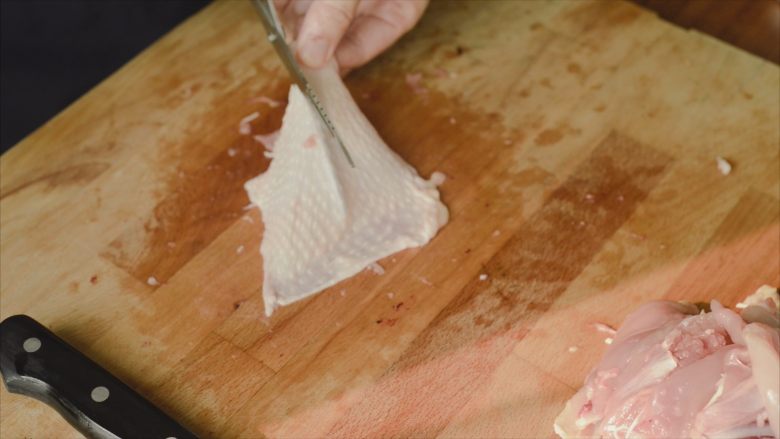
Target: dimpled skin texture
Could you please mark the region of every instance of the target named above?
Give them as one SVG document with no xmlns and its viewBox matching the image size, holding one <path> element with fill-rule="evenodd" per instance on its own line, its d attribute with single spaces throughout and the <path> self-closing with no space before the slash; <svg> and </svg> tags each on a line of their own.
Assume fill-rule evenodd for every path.
<svg viewBox="0 0 780 439">
<path fill-rule="evenodd" d="M 332 65 L 306 74 L 354 161 L 355 167 L 351 167 L 336 142 L 322 124 L 316 111 L 296 85 L 292 86 L 280 134 L 273 150 L 273 159 L 267 171 L 246 183 L 245 187 L 251 201 L 261 209 L 265 229 L 261 249 L 264 270 L 263 293 L 266 315 L 270 315 L 276 307 L 288 304 L 313 294 L 361 271 L 370 263 L 401 250 L 426 244 L 448 220 L 448 213 L 434 184 L 425 180 L 386 145 L 355 103 Z"/>
</svg>

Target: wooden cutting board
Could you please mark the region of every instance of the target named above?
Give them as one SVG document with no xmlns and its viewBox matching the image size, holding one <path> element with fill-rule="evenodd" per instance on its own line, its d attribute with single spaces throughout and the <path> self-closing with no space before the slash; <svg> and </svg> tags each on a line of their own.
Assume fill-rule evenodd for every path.
<svg viewBox="0 0 780 439">
<path fill-rule="evenodd" d="M 259 144 L 238 132 L 239 119 L 258 110 L 254 133 L 268 133 L 278 128 L 283 111 L 256 98 L 285 99 L 289 83 L 248 2 L 218 1 L 174 30 L 1 158 L 1 317 L 22 313 L 33 316 L 205 437 L 550 437 L 554 418 L 605 349 L 603 336 L 590 327 L 595 320 L 618 326 L 627 313 L 648 300 L 664 298 L 703 301 L 716 298 L 730 306 L 763 283 L 780 284 L 780 96 L 778 67 L 700 34 L 675 28 L 633 4 L 611 1 L 434 2 L 419 26 L 384 56 L 346 79 L 357 101 L 388 144 L 425 176 L 438 169 L 449 177 L 440 189 L 452 219 L 430 244 L 385 258 L 383 276 L 367 271 L 264 319 L 261 298 L 261 215 L 247 206 L 243 182 L 268 167 Z M 78 437 L 52 409 L 2 390 L 0 437 Z M 414 93 L 405 78 L 420 72 L 425 92 Z M 722 175 L 716 167 L 716 155 L 733 163 L 732 174 Z"/>
</svg>

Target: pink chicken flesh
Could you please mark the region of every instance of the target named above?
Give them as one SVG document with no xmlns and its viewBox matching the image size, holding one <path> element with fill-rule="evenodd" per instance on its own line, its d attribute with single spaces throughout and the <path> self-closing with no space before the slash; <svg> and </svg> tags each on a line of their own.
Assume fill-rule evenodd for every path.
<svg viewBox="0 0 780 439">
<path fill-rule="evenodd" d="M 726 308 L 716 301 L 712 301 L 709 312 L 701 312 L 693 305 L 666 301 L 650 302 L 629 315 L 600 362 L 586 379 L 585 384 L 568 402 L 555 422 L 555 432 L 562 438 L 580 437 L 617 439 L 638 438 L 780 438 L 780 316 L 780 297 L 776 288 L 764 286 L 739 305 L 741 314 Z"/>
</svg>

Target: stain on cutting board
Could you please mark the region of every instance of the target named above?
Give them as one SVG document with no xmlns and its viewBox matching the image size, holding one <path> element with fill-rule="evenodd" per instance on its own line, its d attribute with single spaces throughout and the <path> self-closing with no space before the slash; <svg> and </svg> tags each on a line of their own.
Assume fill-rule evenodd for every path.
<svg viewBox="0 0 780 439">
<path fill-rule="evenodd" d="M 762 285 L 780 285 L 780 252 L 776 252 L 780 245 L 780 200 L 752 189 L 748 189 L 740 198 L 705 244 L 700 254 L 686 264 L 685 268 L 664 297 L 670 300 L 689 300 L 696 297 L 705 302 L 717 292 L 717 296 L 724 305 L 732 307 L 744 298 L 746 291 L 754 291 Z"/>
<path fill-rule="evenodd" d="M 611 133 L 559 188 L 549 196 L 540 210 L 530 218 L 486 265 L 487 279 L 474 278 L 417 338 L 398 363 L 392 366 L 366 398 L 346 415 L 329 433 L 335 436 L 357 434 L 361 436 L 405 436 L 409 434 L 434 436 L 450 422 L 450 418 L 462 407 L 535 322 L 587 265 L 608 238 L 619 229 L 659 181 L 671 160 L 668 156 L 618 134 Z M 388 417 L 399 420 L 394 423 L 381 422 Z"/>
<path fill-rule="evenodd" d="M 109 163 L 95 162 L 89 162 L 76 165 L 69 166 L 54 172 L 31 178 L 31 179 L 11 188 L 0 194 L 0 199 L 10 196 L 36 184 L 46 184 L 47 191 L 60 186 L 75 185 L 85 185 L 98 177 L 110 167 Z"/>
<path fill-rule="evenodd" d="M 471 111 L 467 106 L 435 90 L 436 81 L 442 79 L 437 73 L 425 72 L 419 86 L 426 87 L 426 94 L 416 94 L 404 81 L 405 72 L 394 66 L 383 66 L 381 76 L 372 74 L 357 74 L 346 81 L 355 100 L 383 138 L 393 150 L 411 163 L 425 178 L 434 170 L 443 171 L 448 177 L 440 188 L 445 203 L 449 203 L 455 195 L 464 191 L 484 172 L 484 166 L 502 155 L 506 150 L 518 147 L 524 141 L 522 132 L 506 130 L 497 119 L 497 113 L 485 114 Z M 388 273 L 382 277 L 357 275 L 308 299 L 281 309 L 271 317 L 268 332 L 254 330 L 256 322 L 245 318 L 240 310 L 223 325 L 233 342 L 242 346 L 274 370 L 281 368 L 305 345 L 311 331 L 321 332 L 336 327 L 328 324 L 347 320 L 361 310 L 355 305 L 368 303 L 371 298 L 369 290 L 378 281 L 392 276 L 406 265 L 417 250 L 413 249 L 393 255 L 382 263 Z M 516 198 L 507 202 L 485 207 L 485 213 L 497 214 L 496 205 L 503 205 L 505 210 L 517 215 L 523 212 Z M 404 307 L 393 311 L 393 316 L 381 316 L 376 319 L 384 327 L 392 327 L 398 320 L 398 311 L 407 310 L 415 300 L 407 298 Z M 441 137 L 422 133 L 437 133 L 454 132 L 457 136 L 448 136 L 448 142 L 442 142 Z M 454 215 L 463 215 L 458 204 L 447 204 Z M 537 182 L 524 178 L 521 183 L 528 185 Z M 407 129 L 410 120 L 416 122 L 414 129 Z M 473 154 L 475 149 L 482 152 L 475 161 Z M 470 166 L 464 166 L 462 157 L 468 157 Z M 360 294 L 361 302 L 357 301 L 351 296 Z M 396 257 L 400 267 L 396 267 Z"/>
<path fill-rule="evenodd" d="M 165 196 L 154 208 L 152 217 L 140 224 L 133 224 L 123 234 L 112 241 L 102 255 L 141 281 L 155 287 L 166 281 L 240 217 L 249 201 L 242 186 L 246 181 L 264 171 L 271 161 L 263 155 L 264 146 L 249 135 L 240 135 L 238 129 L 240 118 L 226 128 L 230 133 L 230 147 L 223 150 L 201 168 L 191 172 L 184 171 L 180 165 L 187 153 L 187 143 L 167 146 L 173 150 L 161 155 L 162 159 L 155 165 L 171 175 L 164 191 Z M 252 122 L 253 134 L 268 133 L 279 128 L 285 107 L 261 104 L 242 87 L 243 92 L 247 94 L 243 100 L 251 102 L 259 108 L 260 117 Z M 226 127 L 213 125 L 213 120 L 205 116 L 203 120 L 193 122 L 188 138 L 194 143 L 209 137 L 204 133 L 210 130 L 224 131 Z M 260 94 L 276 101 L 284 102 L 289 83 L 277 81 Z M 232 102 L 228 97 L 222 97 L 207 113 L 219 113 Z M 223 140 L 215 146 L 227 143 Z"/>
<path fill-rule="evenodd" d="M 461 175 L 447 174 L 448 169 L 441 167 L 442 162 L 460 148 L 484 150 L 482 158 L 489 159 L 508 149 L 517 149 L 526 138 L 520 129 L 508 129 L 502 122 L 500 113 L 495 112 L 481 113 L 470 108 L 467 101 L 445 95 L 437 90 L 438 82 L 452 80 L 444 70 L 406 70 L 390 63 L 348 79 L 347 84 L 356 102 L 390 148 L 415 167 L 420 175 L 427 178 L 434 171 L 441 171 L 448 175 L 448 179 L 466 177 Z M 421 78 L 411 85 L 406 80 L 410 75 Z M 472 164 L 473 171 L 479 171 L 480 163 Z M 445 189 L 442 194 L 445 198 L 448 187 L 445 179 Z M 449 47 L 440 47 L 438 51 L 447 52 Z"/>
</svg>

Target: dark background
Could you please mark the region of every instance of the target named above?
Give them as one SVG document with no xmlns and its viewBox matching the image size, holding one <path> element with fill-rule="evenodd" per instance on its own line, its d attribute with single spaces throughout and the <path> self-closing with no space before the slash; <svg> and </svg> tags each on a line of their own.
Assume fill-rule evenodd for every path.
<svg viewBox="0 0 780 439">
<path fill-rule="evenodd" d="M 0 150 L 5 151 L 66 107 L 178 24 L 207 4 L 207 0 L 0 0 Z"/>
<path fill-rule="evenodd" d="M 5 151 L 67 106 L 172 28 L 207 4 L 208 0 L 0 0 L 2 49 L 0 56 L 0 151 Z M 686 28 L 698 29 L 775 63 L 780 62 L 780 0 L 632 0 L 645 7 L 654 10 L 663 18 Z"/>
</svg>

